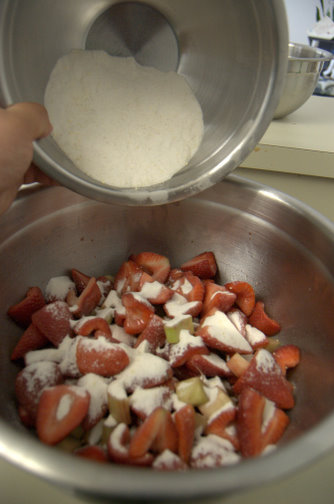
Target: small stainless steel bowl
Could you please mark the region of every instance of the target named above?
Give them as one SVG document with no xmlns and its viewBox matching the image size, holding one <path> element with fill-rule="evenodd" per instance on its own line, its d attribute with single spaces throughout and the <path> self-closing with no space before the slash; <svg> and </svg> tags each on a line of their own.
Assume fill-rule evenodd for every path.
<svg viewBox="0 0 334 504">
<path fill-rule="evenodd" d="M 249 0 L 245 1 L 223 0 L 152 0 L 148 3 L 105 0 L 69 0 L 58 2 L 51 0 L 0 0 L 0 104 L 4 106 L 19 101 L 32 101 L 43 102 L 44 92 L 51 71 L 59 57 L 74 49 L 103 49 L 114 55 L 135 57 L 139 63 L 179 72 L 188 80 L 203 110 L 205 128 L 203 141 L 198 151 L 186 167 L 165 183 L 136 189 L 111 187 L 98 182 L 82 172 L 61 151 L 51 137 L 37 142 L 35 146 L 35 162 L 49 175 L 67 187 L 88 197 L 106 202 L 130 205 L 156 205 L 181 199 L 196 193 L 214 184 L 240 164 L 253 149 L 269 125 L 278 102 L 286 69 L 288 38 L 287 23 L 283 0 Z"/>
<path fill-rule="evenodd" d="M 135 208 L 104 204 L 90 200 L 61 187 L 38 190 L 16 201 L 0 220 L 0 283 L 3 293 L 0 298 L 1 351 L 0 356 L 0 455 L 10 462 L 56 485 L 75 492 L 83 497 L 110 502 L 185 501 L 224 495 L 290 475 L 305 464 L 309 465 L 334 446 L 334 309 L 334 224 L 294 199 L 269 188 L 232 176 L 197 196 L 164 206 Z M 221 281 L 245 280 L 253 284 L 258 298 L 264 301 L 269 314 L 281 322 L 280 340 L 301 346 L 301 363 L 289 376 L 296 388 L 296 405 L 289 413 L 291 423 L 277 449 L 269 454 L 228 467 L 211 470 L 191 470 L 187 472 L 154 472 L 150 469 L 96 463 L 83 460 L 42 444 L 19 421 L 14 396 L 14 381 L 19 368 L 9 358 L 21 332 L 6 315 L 7 308 L 24 295 L 27 287 L 37 284 L 44 288 L 50 276 L 65 274 L 72 266 L 88 274 L 115 273 L 123 260 L 131 254 L 144 250 L 151 250 L 168 255 L 174 267 L 197 253 L 211 249 L 216 253 Z"/>
<path fill-rule="evenodd" d="M 295 111 L 305 103 L 313 93 L 323 67 L 326 62 L 334 58 L 334 55 L 327 51 L 318 48 L 296 43 L 289 43 L 288 67 L 282 94 L 277 108 L 274 115 L 275 119 L 283 117 Z"/>
</svg>

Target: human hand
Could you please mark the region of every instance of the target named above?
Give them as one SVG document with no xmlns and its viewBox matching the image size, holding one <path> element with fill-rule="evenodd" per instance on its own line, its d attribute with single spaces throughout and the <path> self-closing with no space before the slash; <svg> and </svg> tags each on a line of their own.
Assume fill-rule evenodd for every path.
<svg viewBox="0 0 334 504">
<path fill-rule="evenodd" d="M 48 176 L 44 174 L 32 163 L 33 155 L 33 141 L 48 136 L 52 130 L 52 126 L 49 121 L 46 109 L 41 104 L 24 102 L 13 105 L 5 109 L 0 109 L 0 214 L 4 212 L 11 204 L 15 198 L 20 185 L 24 183 L 40 182 L 44 184 L 52 184 L 53 182 Z"/>
</svg>

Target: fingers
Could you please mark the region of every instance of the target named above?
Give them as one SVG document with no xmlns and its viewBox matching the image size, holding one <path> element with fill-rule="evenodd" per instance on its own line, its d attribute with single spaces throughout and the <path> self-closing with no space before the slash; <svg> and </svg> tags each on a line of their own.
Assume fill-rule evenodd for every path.
<svg viewBox="0 0 334 504">
<path fill-rule="evenodd" d="M 32 163 L 25 174 L 24 177 L 23 183 L 26 184 L 30 184 L 36 182 L 37 182 L 44 185 L 58 185 L 58 183 L 52 179 L 47 175 L 40 170 L 37 166 Z"/>
<path fill-rule="evenodd" d="M 31 141 L 33 141 L 48 136 L 52 130 L 52 126 L 50 122 L 46 108 L 42 104 L 27 102 L 22 102 L 9 106 L 6 111 L 22 123 L 22 128 L 30 137 Z"/>
</svg>

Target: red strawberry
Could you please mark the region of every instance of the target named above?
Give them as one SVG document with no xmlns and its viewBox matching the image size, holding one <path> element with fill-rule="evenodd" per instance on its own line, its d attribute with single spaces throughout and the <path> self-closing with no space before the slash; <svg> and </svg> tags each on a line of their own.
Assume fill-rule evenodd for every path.
<svg viewBox="0 0 334 504">
<path fill-rule="evenodd" d="M 52 445 L 56 444 L 66 437 L 70 432 L 80 424 L 86 415 L 88 410 L 90 399 L 89 393 L 81 387 L 62 384 L 45 389 L 42 394 L 39 402 L 36 421 L 36 427 L 38 436 L 41 441 L 47 444 Z"/>
<path fill-rule="evenodd" d="M 240 444 L 240 448 L 241 454 L 245 457 L 251 457 L 261 454 L 263 450 L 263 443 L 261 430 L 263 415 L 265 404 L 265 398 L 258 392 L 252 388 L 246 387 L 241 393 L 239 399 L 237 419 L 237 431 Z"/>
<path fill-rule="evenodd" d="M 64 301 L 56 301 L 44 306 L 32 314 L 32 322 L 39 330 L 54 346 L 58 347 L 59 345 L 66 335 L 71 335 L 72 331 L 70 321 L 72 316 L 68 306 Z"/>
<path fill-rule="evenodd" d="M 122 302 L 126 310 L 124 325 L 125 331 L 130 334 L 136 334 L 140 333 L 144 330 L 154 313 L 154 309 L 152 305 L 140 296 L 133 293 L 127 293 L 122 296 Z"/>
<path fill-rule="evenodd" d="M 206 428 L 207 435 L 211 435 L 210 434 L 218 436 L 229 441 L 233 446 L 236 452 L 240 450 L 240 444 L 236 431 L 234 424 L 231 424 L 225 428 L 216 423 L 214 423 Z"/>
<path fill-rule="evenodd" d="M 200 354 L 209 354 L 209 351 L 201 337 L 191 335 L 189 331 L 181 330 L 179 337 L 179 343 L 174 343 L 169 345 L 169 361 L 172 367 L 174 368 L 182 366 L 184 364 L 195 355 Z"/>
<path fill-rule="evenodd" d="M 188 302 L 186 298 L 178 293 L 175 293 L 170 300 L 169 300 L 162 306 L 167 316 L 171 318 L 177 317 L 183 315 L 190 315 L 194 317 L 198 316 L 202 309 L 202 301 L 190 301 Z"/>
<path fill-rule="evenodd" d="M 153 279 L 163 283 L 167 280 L 170 270 L 170 263 L 168 258 L 162 255 L 152 252 L 142 252 L 137 255 L 132 255 L 131 259 L 147 273 L 153 277 Z"/>
<path fill-rule="evenodd" d="M 152 466 L 155 470 L 168 471 L 176 471 L 185 470 L 188 468 L 187 464 L 183 462 L 181 458 L 176 454 L 168 450 L 157 456 L 154 461 Z"/>
<path fill-rule="evenodd" d="M 120 296 L 128 292 L 135 292 L 139 291 L 141 278 L 143 274 L 143 270 L 132 260 L 130 260 L 123 263 L 117 273 L 114 280 L 114 288 Z"/>
<path fill-rule="evenodd" d="M 203 284 L 199 277 L 195 276 L 192 272 L 187 272 L 181 274 L 183 275 L 177 275 L 177 278 L 173 281 L 169 280 L 168 284 L 171 289 L 175 292 L 184 297 L 188 302 L 197 301 L 203 301 L 205 289 Z"/>
<path fill-rule="evenodd" d="M 218 432 L 222 432 L 227 426 L 229 424 L 234 420 L 236 416 L 237 409 L 231 401 L 224 406 L 224 407 L 220 409 L 209 418 L 207 424 L 205 428 L 205 434 L 215 434 Z"/>
<path fill-rule="evenodd" d="M 215 353 L 211 353 L 207 355 L 197 354 L 192 356 L 186 363 L 186 367 L 196 374 L 203 374 L 208 377 L 220 376 L 227 377 L 231 376 L 232 373 L 224 359 Z"/>
<path fill-rule="evenodd" d="M 135 457 L 137 458 L 130 457 L 129 450 L 129 444 L 131 439 L 131 435 L 129 427 L 125 423 L 120 423 L 112 432 L 109 438 L 108 443 L 108 453 L 111 460 L 116 463 L 122 464 L 144 466 L 150 466 L 154 459 L 153 455 L 150 453 L 146 453 L 141 457 Z"/>
<path fill-rule="evenodd" d="M 247 339 L 247 332 L 246 327 L 248 323 L 248 318 L 244 313 L 244 312 L 237 308 L 231 308 L 226 314 L 231 321 L 242 335 Z"/>
<path fill-rule="evenodd" d="M 171 413 L 162 407 L 158 407 L 152 412 L 136 430 L 131 440 L 129 450 L 129 454 L 131 458 L 143 457 L 151 449 L 159 453 L 167 449 L 174 452 L 177 450 L 177 432 L 175 426 L 171 417 Z"/>
<path fill-rule="evenodd" d="M 141 295 L 151 303 L 155 305 L 159 304 L 163 304 L 167 302 L 173 295 L 173 290 L 158 281 L 154 281 L 152 277 L 144 272 L 141 279 L 140 283 L 140 287 L 139 294 Z"/>
<path fill-rule="evenodd" d="M 273 415 L 270 419 L 264 431 L 263 436 L 263 449 L 268 445 L 276 444 L 280 439 L 284 433 L 290 421 L 288 415 L 282 410 L 278 408 L 275 408 Z"/>
<path fill-rule="evenodd" d="M 123 370 L 129 363 L 129 357 L 123 348 L 117 344 L 108 341 L 105 337 L 102 336 L 96 339 L 84 338 L 80 339 L 77 345 L 76 352 L 77 365 L 79 370 L 82 374 L 93 373 L 107 377 L 117 374 Z"/>
<path fill-rule="evenodd" d="M 45 347 L 49 342 L 45 335 L 39 331 L 37 327 L 32 324 L 26 329 L 17 343 L 11 355 L 11 360 L 16 360 L 24 357 L 27 352 Z"/>
<path fill-rule="evenodd" d="M 78 294 L 80 295 L 86 287 L 90 279 L 90 277 L 78 270 L 73 268 L 71 271 L 72 280 L 74 281 L 76 288 Z"/>
<path fill-rule="evenodd" d="M 200 254 L 185 262 L 181 266 L 182 271 L 191 271 L 195 275 L 203 279 L 213 278 L 216 274 L 217 270 L 217 265 L 215 257 L 213 252 L 205 252 Z"/>
<path fill-rule="evenodd" d="M 91 317 L 81 320 L 75 325 L 74 330 L 75 334 L 84 336 L 88 336 L 93 333 L 96 333 L 96 331 L 99 331 L 99 336 L 103 335 L 108 339 L 112 337 L 110 326 L 104 318 L 98 317 Z"/>
<path fill-rule="evenodd" d="M 74 454 L 78 456 L 99 462 L 108 462 L 108 457 L 105 451 L 102 447 L 95 445 L 86 445 L 75 450 Z"/>
<path fill-rule="evenodd" d="M 164 329 L 164 324 L 162 318 L 155 314 L 153 314 L 147 324 L 145 328 L 138 337 L 134 346 L 136 349 L 143 341 L 147 340 L 149 343 L 151 353 L 155 353 L 156 349 L 163 346 L 166 341 L 166 337 Z"/>
<path fill-rule="evenodd" d="M 271 353 L 264 349 L 259 349 L 255 354 L 244 373 L 238 379 L 232 388 L 236 394 L 240 394 L 244 388 L 252 387 L 267 398 L 274 402 L 279 407 L 283 409 L 291 409 L 294 405 L 294 399 L 292 386 L 290 382 L 286 380 L 279 366 Z"/>
<path fill-rule="evenodd" d="M 88 282 L 86 286 L 79 296 L 78 298 L 73 290 L 69 291 L 66 301 L 72 308 L 72 312 L 77 318 L 81 317 L 85 315 L 89 315 L 96 307 L 99 303 L 101 299 L 101 292 L 98 286 L 96 279 L 93 277 L 91 277 Z"/>
<path fill-rule="evenodd" d="M 59 366 L 55 363 L 46 361 L 47 362 L 38 362 L 27 366 L 20 371 L 17 376 L 15 382 L 15 394 L 22 413 L 21 419 L 24 420 L 25 425 L 32 426 L 35 424 L 38 403 L 43 390 L 48 387 L 62 383 L 63 379 Z"/>
<path fill-rule="evenodd" d="M 255 293 L 253 287 L 249 283 L 241 281 L 230 282 L 225 284 L 225 287 L 230 291 L 236 294 L 236 303 L 243 312 L 248 316 L 252 313 L 255 305 Z"/>
<path fill-rule="evenodd" d="M 195 411 L 193 406 L 189 404 L 182 407 L 182 408 L 175 412 L 174 416 L 174 420 L 178 436 L 178 453 L 182 461 L 183 461 L 187 464 L 189 461 L 193 445 L 195 434 L 196 423 L 195 418 Z"/>
<path fill-rule="evenodd" d="M 249 318 L 249 323 L 253 326 L 260 330 L 268 336 L 272 336 L 278 333 L 281 328 L 279 323 L 275 320 L 270 318 L 265 311 L 264 304 L 261 300 L 255 303 L 255 307 L 252 313 Z"/>
<path fill-rule="evenodd" d="M 8 309 L 7 313 L 16 323 L 22 327 L 26 328 L 30 325 L 31 321 L 31 317 L 33 313 L 41 308 L 45 305 L 45 300 L 42 292 L 39 287 L 32 287 L 28 289 L 28 290 L 24 299 L 18 303 L 13 305 Z"/>
<path fill-rule="evenodd" d="M 201 316 L 203 316 L 207 313 L 213 308 L 216 308 L 224 312 L 226 312 L 231 309 L 235 302 L 237 295 L 227 289 L 223 286 L 216 284 L 211 281 L 204 281 L 205 292 Z"/>
<path fill-rule="evenodd" d="M 285 375 L 288 368 L 296 367 L 300 361 L 300 349 L 296 346 L 292 344 L 288 344 L 277 348 L 273 353 L 274 358 L 279 365 L 281 369 L 283 374 Z"/>
</svg>

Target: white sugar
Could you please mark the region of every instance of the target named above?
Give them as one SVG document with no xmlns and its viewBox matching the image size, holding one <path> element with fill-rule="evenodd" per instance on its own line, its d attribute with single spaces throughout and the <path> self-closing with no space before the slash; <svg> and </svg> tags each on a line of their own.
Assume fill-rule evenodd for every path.
<svg viewBox="0 0 334 504">
<path fill-rule="evenodd" d="M 88 417 L 93 421 L 98 418 L 101 413 L 103 409 L 107 404 L 107 381 L 103 378 L 93 373 L 89 373 L 81 377 L 78 381 L 78 385 L 84 388 L 89 392 L 90 396 L 90 400 L 88 413 Z"/>
<path fill-rule="evenodd" d="M 58 300 L 65 300 L 68 293 L 70 289 L 75 289 L 75 283 L 67 276 L 58 276 L 52 278 L 49 280 L 45 289 L 45 297 L 47 301 Z"/>
<path fill-rule="evenodd" d="M 143 413 L 147 416 L 155 409 L 160 406 L 162 406 L 166 409 L 171 409 L 172 403 L 170 389 L 164 386 L 147 389 L 137 388 L 134 392 L 130 397 L 130 405 L 135 411 L 139 411 Z"/>
<path fill-rule="evenodd" d="M 153 299 L 159 296 L 163 288 L 163 286 L 160 282 L 156 281 L 152 281 L 154 282 L 145 282 L 140 291 L 139 292 L 140 295 L 147 299 L 153 298 L 151 299 Z"/>
<path fill-rule="evenodd" d="M 118 379 L 123 383 L 126 389 L 133 389 L 143 385 L 152 381 L 157 382 L 166 377 L 167 373 L 170 368 L 170 364 L 162 358 L 149 353 L 136 353 L 134 360 L 118 375 Z"/>
<path fill-rule="evenodd" d="M 180 331 L 179 338 L 178 342 L 170 345 L 169 360 L 172 366 L 176 362 L 178 358 L 184 354 L 189 348 L 206 348 L 205 344 L 200 336 L 194 336 L 187 330 L 184 329 Z"/>
<path fill-rule="evenodd" d="M 169 301 L 165 305 L 165 309 L 169 317 L 179 317 L 184 315 L 192 308 L 197 305 L 197 301 L 188 302 L 185 297 L 177 293 L 175 293 Z"/>
<path fill-rule="evenodd" d="M 259 349 L 255 355 L 255 360 L 257 369 L 260 371 L 264 373 L 274 373 L 279 374 L 281 373 L 280 368 L 277 364 L 272 354 L 268 351 L 264 349 Z"/>
<path fill-rule="evenodd" d="M 201 327 L 208 327 L 209 333 L 212 337 L 216 339 L 224 345 L 248 353 L 252 352 L 252 348 L 248 342 L 237 329 L 232 322 L 231 322 L 226 314 L 220 311 L 216 311 L 213 315 L 206 317 Z"/>
<path fill-rule="evenodd" d="M 233 445 L 227 440 L 215 435 L 209 435 L 204 437 L 201 437 L 193 449 L 191 457 L 191 466 L 197 468 L 209 468 L 233 464 L 240 460 L 240 456 L 236 453 L 234 451 Z"/>
<path fill-rule="evenodd" d="M 71 406 L 73 402 L 73 397 L 71 394 L 67 393 L 62 396 L 57 407 L 56 414 L 56 419 L 59 421 L 63 420 L 69 412 L 71 408 Z"/>
<path fill-rule="evenodd" d="M 251 345 L 255 345 L 260 344 L 266 341 L 266 335 L 261 331 L 255 327 L 250 325 L 251 324 L 247 324 L 246 327 L 246 337 L 248 341 Z"/>
</svg>

